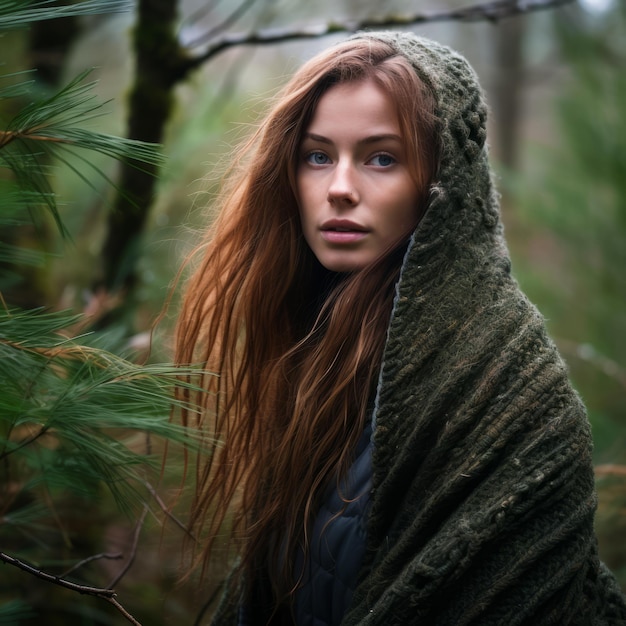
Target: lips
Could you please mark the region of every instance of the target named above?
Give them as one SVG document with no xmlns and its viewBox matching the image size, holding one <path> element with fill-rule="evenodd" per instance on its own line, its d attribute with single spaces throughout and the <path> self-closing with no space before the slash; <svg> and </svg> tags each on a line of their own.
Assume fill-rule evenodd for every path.
<svg viewBox="0 0 626 626">
<path fill-rule="evenodd" d="M 367 235 L 368 229 L 361 225 L 350 220 L 342 219 L 330 219 L 323 223 L 320 228 L 321 234 L 323 239 L 330 243 L 339 244 L 346 244 L 358 242 Z"/>
</svg>

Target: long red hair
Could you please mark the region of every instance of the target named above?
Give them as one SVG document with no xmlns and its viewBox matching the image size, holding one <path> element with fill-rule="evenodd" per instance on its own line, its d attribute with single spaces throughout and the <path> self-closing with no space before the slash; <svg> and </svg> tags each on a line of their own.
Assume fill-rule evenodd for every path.
<svg viewBox="0 0 626 626">
<path fill-rule="evenodd" d="M 202 384 L 209 392 L 190 398 L 200 410 L 183 412 L 183 423 L 206 431 L 209 448 L 198 462 L 190 525 L 205 537 L 201 557 L 206 565 L 219 533 L 235 543 L 247 581 L 256 578 L 261 566 L 277 605 L 292 593 L 297 575 L 287 557 L 299 546 L 308 549 L 307 527 L 326 485 L 344 475 L 372 404 L 396 284 L 409 234 L 384 256 L 363 270 L 344 276 L 332 275 L 320 266 L 302 237 L 295 182 L 300 144 L 320 96 L 335 83 L 373 78 L 394 100 L 418 190 L 423 190 L 420 209 L 424 210 L 438 160 L 433 97 L 405 58 L 380 41 L 356 38 L 337 45 L 306 63 L 281 92 L 270 112 L 234 162 L 219 204 L 219 213 L 201 249 L 201 259 L 188 283 L 176 330 L 176 362 L 183 364 L 201 364 L 207 373 Z"/>
</svg>

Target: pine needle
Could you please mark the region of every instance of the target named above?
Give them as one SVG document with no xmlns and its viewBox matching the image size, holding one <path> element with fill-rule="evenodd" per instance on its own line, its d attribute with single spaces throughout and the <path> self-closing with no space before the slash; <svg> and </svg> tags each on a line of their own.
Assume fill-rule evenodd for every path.
<svg viewBox="0 0 626 626">
<path fill-rule="evenodd" d="M 66 155 L 68 151 L 77 156 L 103 179 L 121 192 L 102 170 L 80 155 L 80 151 L 96 152 L 111 158 L 129 163 L 138 168 L 142 168 L 144 164 L 162 166 L 164 159 L 157 145 L 94 131 L 81 127 L 87 122 L 103 114 L 104 103 L 100 102 L 93 93 L 95 82 L 85 82 L 91 70 L 85 70 L 63 88 L 50 97 L 32 102 L 21 110 L 0 132 L 0 165 L 10 170 L 18 186 L 31 200 L 35 199 L 46 206 L 53 216 L 60 234 L 66 238 L 70 237 L 57 210 L 56 199 L 49 182 L 50 163 L 59 162 L 64 163 L 89 185 L 93 187 L 93 182 L 68 160 Z M 8 93 L 24 96 L 32 85 L 29 81 L 0 92 L 0 98 Z"/>
<path fill-rule="evenodd" d="M 135 434 L 142 433 L 147 437 L 176 442 L 192 448 L 200 445 L 195 434 L 170 421 L 169 413 L 174 401 L 174 387 L 181 384 L 181 376 L 197 377 L 200 372 L 192 370 L 183 371 L 170 365 L 137 365 L 105 350 L 63 337 L 60 333 L 76 324 L 79 317 L 65 313 L 29 312 L 14 310 L 0 310 L 0 421 L 0 460 L 20 465 L 21 492 L 36 492 L 44 488 L 48 493 L 70 492 L 85 498 L 95 497 L 102 485 L 109 490 L 120 508 L 127 509 L 139 501 L 137 491 L 145 491 L 145 472 L 155 460 L 148 445 L 138 446 Z"/>
<path fill-rule="evenodd" d="M 110 13 L 131 11 L 133 4 L 131 0 L 88 0 L 74 4 L 56 6 L 54 0 L 36 0 L 32 1 L 18 0 L 0 0 L 0 30 L 11 29 L 21 27 L 26 23 L 68 17 L 101 13 Z"/>
</svg>

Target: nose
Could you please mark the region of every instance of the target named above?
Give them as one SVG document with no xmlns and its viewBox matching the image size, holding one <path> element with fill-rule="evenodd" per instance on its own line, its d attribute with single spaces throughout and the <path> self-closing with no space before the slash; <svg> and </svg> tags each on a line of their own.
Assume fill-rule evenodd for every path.
<svg viewBox="0 0 626 626">
<path fill-rule="evenodd" d="M 333 171 L 327 194 L 327 201 L 332 204 L 352 206 L 357 205 L 360 199 L 356 182 L 356 175 L 352 164 L 339 162 Z"/>
</svg>

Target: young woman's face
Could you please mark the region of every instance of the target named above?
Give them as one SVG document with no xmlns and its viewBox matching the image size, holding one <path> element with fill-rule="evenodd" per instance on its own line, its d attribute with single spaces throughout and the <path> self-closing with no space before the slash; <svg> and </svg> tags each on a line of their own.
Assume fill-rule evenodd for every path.
<svg viewBox="0 0 626 626">
<path fill-rule="evenodd" d="M 409 170 L 405 145 L 394 105 L 385 92 L 372 80 L 338 84 L 332 87 L 321 97 L 301 144 L 297 174 L 297 190 L 300 214 L 304 237 L 320 263 L 330 271 L 345 272 L 359 270 L 375 260 L 395 243 L 412 231 L 419 220 L 418 190 Z"/>
</svg>

